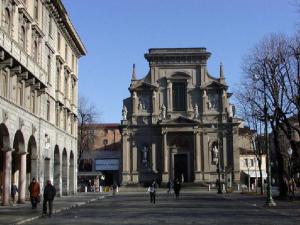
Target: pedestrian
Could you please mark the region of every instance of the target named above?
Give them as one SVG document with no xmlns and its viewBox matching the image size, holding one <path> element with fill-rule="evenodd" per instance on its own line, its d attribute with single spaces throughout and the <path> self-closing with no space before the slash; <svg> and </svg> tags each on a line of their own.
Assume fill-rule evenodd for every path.
<svg viewBox="0 0 300 225">
<path fill-rule="evenodd" d="M 115 183 L 112 185 L 113 195 L 114 196 L 115 196 L 117 188 L 117 185 Z"/>
<path fill-rule="evenodd" d="M 295 192 L 296 186 L 295 182 L 293 178 L 292 178 L 289 180 L 288 187 L 289 185 L 288 190 L 289 190 L 288 193 L 289 191 L 290 200 L 293 201 L 295 197 Z"/>
<path fill-rule="evenodd" d="M 30 198 L 32 206 L 32 209 L 36 209 L 37 207 L 37 205 L 40 201 L 40 186 L 38 182 L 37 182 L 35 178 L 32 178 L 32 182 L 30 184 L 28 189 L 30 193 Z"/>
<path fill-rule="evenodd" d="M 150 194 L 150 200 L 151 204 L 153 201 L 153 204 L 155 204 L 156 198 L 156 194 L 157 184 L 155 180 L 154 180 L 150 186 L 149 185 L 148 191 Z"/>
<path fill-rule="evenodd" d="M 103 188 L 105 185 L 105 180 L 104 176 L 101 176 L 100 179 L 100 192 L 103 192 Z"/>
<path fill-rule="evenodd" d="M 16 194 L 18 191 L 18 189 L 15 183 L 13 183 L 11 187 L 11 191 L 12 203 L 15 204 L 16 203 L 16 199 L 14 198 L 16 198 Z"/>
<path fill-rule="evenodd" d="M 48 204 L 49 210 L 48 216 L 51 217 L 52 215 L 53 205 L 53 201 L 56 194 L 56 190 L 54 186 L 52 185 L 50 180 L 48 180 L 47 183 L 46 187 L 44 189 L 43 209 L 43 215 L 46 215 L 47 213 L 47 202 Z"/>
<path fill-rule="evenodd" d="M 168 191 L 166 192 L 169 194 L 170 194 L 172 193 L 173 185 L 174 187 L 173 182 L 172 180 L 169 180 L 167 184 Z"/>
<path fill-rule="evenodd" d="M 174 182 L 174 190 L 176 198 L 177 200 L 179 197 L 181 187 L 181 183 L 179 179 L 177 177 Z"/>
</svg>

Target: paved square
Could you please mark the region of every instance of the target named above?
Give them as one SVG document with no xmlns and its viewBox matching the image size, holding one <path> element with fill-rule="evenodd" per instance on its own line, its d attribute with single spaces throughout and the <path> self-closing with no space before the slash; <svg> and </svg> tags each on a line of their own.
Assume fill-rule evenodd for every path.
<svg viewBox="0 0 300 225">
<path fill-rule="evenodd" d="M 120 194 L 114 197 L 107 197 L 94 203 L 55 215 L 51 218 L 42 218 L 27 224 L 78 224 L 82 225 L 87 224 L 111 224 L 115 225 L 124 224 L 151 224 L 155 225 L 166 224 L 203 224 L 207 225 L 242 224 L 249 224 L 254 225 L 262 224 L 267 225 L 300 224 L 299 207 L 291 210 L 295 213 L 285 214 L 280 212 L 280 208 L 276 209 L 266 209 L 262 207 L 263 203 L 263 199 L 245 197 L 238 194 L 234 195 L 222 195 L 203 193 L 183 193 L 177 201 L 174 197 L 160 192 L 157 197 L 157 201 L 155 205 L 150 203 L 148 194 L 144 193 L 138 193 L 136 194 Z"/>
</svg>

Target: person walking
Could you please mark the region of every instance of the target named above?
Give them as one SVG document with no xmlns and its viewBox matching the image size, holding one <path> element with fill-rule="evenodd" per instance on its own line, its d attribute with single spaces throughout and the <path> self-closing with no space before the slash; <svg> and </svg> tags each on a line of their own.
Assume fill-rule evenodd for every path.
<svg viewBox="0 0 300 225">
<path fill-rule="evenodd" d="M 32 206 L 32 209 L 36 209 L 37 207 L 37 205 L 40 201 L 40 186 L 38 182 L 37 182 L 35 178 L 32 178 L 32 182 L 30 184 L 28 189 L 30 193 L 30 198 Z"/>
<path fill-rule="evenodd" d="M 174 182 L 174 190 L 176 198 L 177 200 L 179 197 L 181 186 L 181 185 L 180 181 L 177 177 Z"/>
<path fill-rule="evenodd" d="M 169 180 L 167 184 L 168 191 L 166 192 L 169 194 L 173 193 L 172 192 L 173 187 L 174 185 L 172 180 Z"/>
<path fill-rule="evenodd" d="M 151 204 L 153 201 L 153 204 L 155 204 L 156 198 L 156 194 L 157 184 L 155 180 L 154 180 L 150 186 L 149 186 L 148 190 L 150 194 L 150 200 Z"/>
<path fill-rule="evenodd" d="M 48 204 L 49 210 L 48 216 L 51 217 L 52 215 L 53 205 L 53 201 L 56 194 L 56 190 L 54 186 L 52 185 L 50 180 L 48 180 L 47 183 L 46 187 L 44 189 L 43 209 L 43 215 L 46 215 L 47 213 L 47 202 Z"/>
<path fill-rule="evenodd" d="M 16 199 L 14 198 L 16 198 L 16 194 L 18 191 L 18 189 L 15 183 L 13 183 L 11 187 L 11 194 L 12 200 L 12 204 L 15 204 L 16 203 Z"/>
</svg>

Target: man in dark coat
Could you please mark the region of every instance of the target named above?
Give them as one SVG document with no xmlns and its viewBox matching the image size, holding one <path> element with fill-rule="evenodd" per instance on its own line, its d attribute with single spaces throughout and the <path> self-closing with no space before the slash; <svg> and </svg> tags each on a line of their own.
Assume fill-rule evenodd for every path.
<svg viewBox="0 0 300 225">
<path fill-rule="evenodd" d="M 179 197 L 179 195 L 181 187 L 181 183 L 179 179 L 177 177 L 174 182 L 174 190 L 176 198 L 177 200 Z"/>
<path fill-rule="evenodd" d="M 52 215 L 53 203 L 54 198 L 56 194 L 56 190 L 54 186 L 52 185 L 50 180 L 48 180 L 47 183 L 46 187 L 44 188 L 44 192 L 43 209 L 43 214 L 46 215 L 47 213 L 47 203 L 48 201 L 49 211 L 49 217 L 53 216 Z"/>
</svg>

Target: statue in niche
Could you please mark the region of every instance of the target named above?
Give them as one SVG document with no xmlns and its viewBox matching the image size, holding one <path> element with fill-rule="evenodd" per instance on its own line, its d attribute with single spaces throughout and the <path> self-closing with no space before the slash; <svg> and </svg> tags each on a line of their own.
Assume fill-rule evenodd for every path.
<svg viewBox="0 0 300 225">
<path fill-rule="evenodd" d="M 142 162 L 145 164 L 147 164 L 148 158 L 148 149 L 145 145 L 142 150 Z"/>
<path fill-rule="evenodd" d="M 142 110 L 144 111 L 148 109 L 149 107 L 148 108 L 149 104 L 149 98 L 148 100 L 147 96 L 141 96 L 139 101 L 138 108 L 138 109 L 142 111 Z"/>
<path fill-rule="evenodd" d="M 127 112 L 128 114 L 127 107 L 124 105 L 123 104 L 122 115 L 123 120 L 127 120 Z"/>
<path fill-rule="evenodd" d="M 197 119 L 199 116 L 199 111 L 198 106 L 196 103 L 194 106 L 194 119 Z"/>
<path fill-rule="evenodd" d="M 209 95 L 208 104 L 208 109 L 209 111 L 218 110 L 219 104 L 219 99 L 218 94 L 211 94 Z"/>
<path fill-rule="evenodd" d="M 212 162 L 216 163 L 214 164 L 218 163 L 219 151 L 216 145 L 212 148 Z"/>
<path fill-rule="evenodd" d="M 161 117 L 162 119 L 166 119 L 166 106 L 165 108 L 164 103 L 161 107 Z"/>
</svg>

